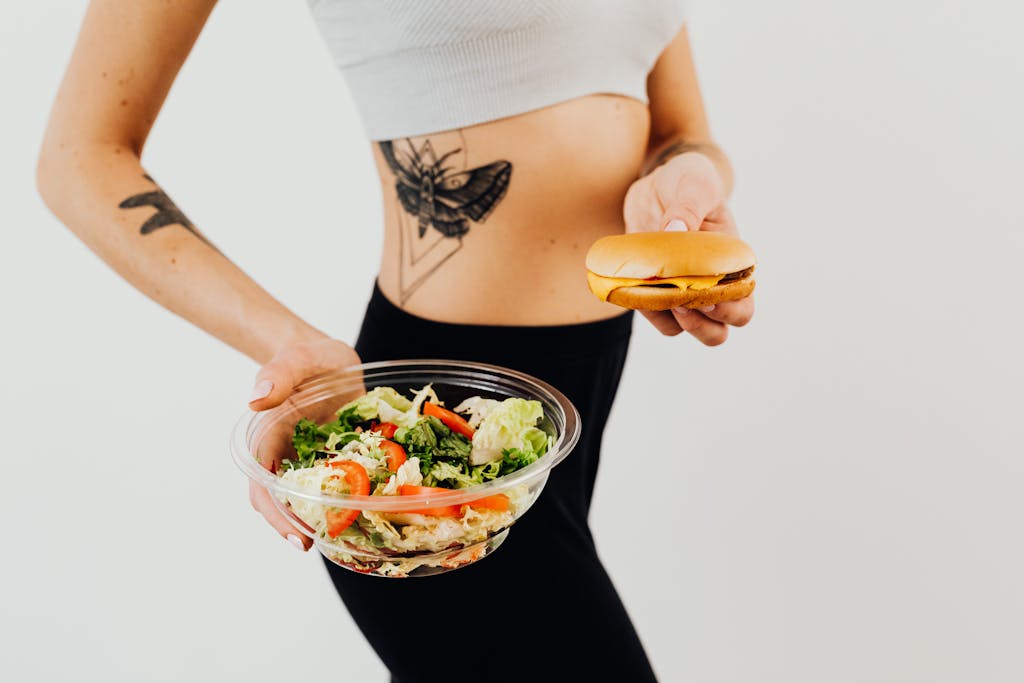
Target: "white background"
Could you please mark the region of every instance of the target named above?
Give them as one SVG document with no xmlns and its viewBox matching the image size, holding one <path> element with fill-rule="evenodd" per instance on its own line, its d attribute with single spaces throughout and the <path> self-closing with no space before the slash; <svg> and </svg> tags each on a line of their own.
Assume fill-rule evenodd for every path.
<svg viewBox="0 0 1024 683">
<path fill-rule="evenodd" d="M 1024 254 L 1021 10 L 1010 3 L 988 3 L 778 0 L 771 2 L 694 2 L 689 23 L 713 130 L 733 159 L 739 177 L 733 204 L 743 232 L 761 257 L 757 318 L 722 348 L 705 349 L 689 338 L 663 339 L 639 322 L 622 386 L 609 426 L 592 522 L 600 548 L 663 681 L 807 683 L 860 681 L 993 683 L 1024 680 L 1024 532 L 1020 263 Z M 45 118 L 86 3 L 54 0 L 0 5 L 0 177 L 3 235 L 0 245 L 0 409 L 4 425 L 0 677 L 6 680 L 283 681 L 327 674 L 330 680 L 383 681 L 386 674 L 336 599 L 317 556 L 297 554 L 249 509 L 244 478 L 229 461 L 226 436 L 245 403 L 255 368 L 249 361 L 156 306 L 125 284 L 50 216 L 34 193 L 33 168 Z M 368 148 L 346 91 L 301 1 L 226 1 L 215 11 L 153 132 L 145 163 L 199 227 L 274 294 L 315 324 L 351 341 L 368 294 L 380 245 L 378 196 Z M 522 656 L 530 634 L 516 634 L 513 655 Z M 496 602 L 466 611 L 507 609 Z"/>
</svg>

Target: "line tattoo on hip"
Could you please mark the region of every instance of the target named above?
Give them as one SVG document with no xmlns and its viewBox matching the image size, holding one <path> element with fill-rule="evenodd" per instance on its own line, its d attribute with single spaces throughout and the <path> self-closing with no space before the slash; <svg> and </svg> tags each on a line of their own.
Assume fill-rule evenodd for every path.
<svg viewBox="0 0 1024 683">
<path fill-rule="evenodd" d="M 504 159 L 473 168 L 465 168 L 465 143 L 438 156 L 430 139 L 426 139 L 418 147 L 407 138 L 397 145 L 392 140 L 378 143 L 379 150 L 395 177 L 395 189 L 401 209 L 413 221 L 400 221 L 400 296 L 403 303 L 444 263 L 461 248 L 463 237 L 470 231 L 470 223 L 483 223 L 506 195 L 512 172 L 512 164 Z"/>
</svg>

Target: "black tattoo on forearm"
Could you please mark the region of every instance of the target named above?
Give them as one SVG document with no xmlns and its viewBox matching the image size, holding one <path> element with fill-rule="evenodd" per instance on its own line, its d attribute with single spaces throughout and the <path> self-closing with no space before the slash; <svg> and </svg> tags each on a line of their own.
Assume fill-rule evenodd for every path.
<svg viewBox="0 0 1024 683">
<path fill-rule="evenodd" d="M 380 142 L 378 148 L 395 177 L 395 188 L 402 211 L 415 219 L 415 223 L 401 226 L 400 256 L 401 260 L 399 271 L 402 304 L 406 301 L 424 281 L 461 247 L 461 240 L 469 231 L 471 222 L 483 223 L 507 193 L 513 167 L 509 161 L 501 160 L 472 169 L 459 170 L 445 163 L 454 163 L 460 153 L 464 159 L 465 144 L 438 156 L 428 138 L 418 148 L 407 138 L 400 149 L 391 141 Z"/>
<path fill-rule="evenodd" d="M 197 229 L 191 222 L 149 175 L 145 174 L 145 178 L 157 186 L 157 190 L 137 194 L 127 198 L 118 205 L 120 209 L 126 209 L 150 206 L 156 209 L 156 213 L 152 214 L 140 227 L 140 233 L 146 235 L 166 226 L 179 225 L 191 232 L 209 245 L 213 246 Z"/>
<path fill-rule="evenodd" d="M 644 168 L 642 175 L 646 175 L 670 159 L 678 155 L 688 152 L 699 152 L 708 156 L 714 159 L 721 159 L 724 155 L 718 146 L 710 143 L 701 143 L 685 142 L 681 140 L 677 140 L 668 145 L 655 156 Z"/>
</svg>

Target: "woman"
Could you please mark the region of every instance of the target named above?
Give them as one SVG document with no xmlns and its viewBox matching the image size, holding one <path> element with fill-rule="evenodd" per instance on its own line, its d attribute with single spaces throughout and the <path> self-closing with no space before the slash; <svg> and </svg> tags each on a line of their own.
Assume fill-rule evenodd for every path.
<svg viewBox="0 0 1024 683">
<path fill-rule="evenodd" d="M 417 357 L 447 357 L 496 363 L 537 375 L 563 390 L 580 410 L 586 430 L 576 451 L 554 471 L 541 497 L 498 553 L 481 563 L 427 579 L 384 582 L 328 565 L 329 575 L 351 614 L 397 681 L 456 680 L 455 670 L 492 680 L 654 680 L 654 673 L 617 593 L 598 559 L 587 522 L 602 432 L 623 366 L 632 324 L 631 314 L 599 301 L 586 288 L 583 260 L 589 244 L 608 233 L 663 229 L 736 231 L 726 203 L 732 184 L 730 163 L 710 137 L 681 13 L 674 0 L 578 2 L 574 0 L 363 2 L 338 0 L 310 4 L 353 93 L 372 143 L 384 197 L 385 231 L 379 274 L 355 348 L 301 321 L 215 249 L 141 166 L 140 156 L 150 127 L 216 0 L 93 0 L 53 109 L 37 169 L 40 193 L 59 218 L 136 288 L 261 364 L 249 406 L 259 411 L 280 404 L 304 377 L 362 361 Z M 444 617 L 443 605 L 501 596 L 506 606 L 493 623 L 498 637 L 530 642 L 531 658 L 493 663 L 491 648 L 474 646 L 451 652 L 452 666 L 427 671 L 422 664 L 438 661 L 439 638 L 464 631 L 464 623 Z M 723 343 L 729 328 L 748 323 L 754 307 L 750 299 L 695 311 L 683 309 L 644 315 L 665 336 L 686 332 L 708 346 Z M 310 546 L 272 506 L 266 490 L 252 488 L 251 503 L 281 535 L 303 550 Z M 430 606 L 429 631 L 396 635 L 388 617 L 412 606 Z"/>
</svg>

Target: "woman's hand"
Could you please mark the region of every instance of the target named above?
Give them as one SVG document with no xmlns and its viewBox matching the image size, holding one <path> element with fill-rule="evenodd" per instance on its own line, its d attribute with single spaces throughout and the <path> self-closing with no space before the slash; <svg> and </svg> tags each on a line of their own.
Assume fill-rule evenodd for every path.
<svg viewBox="0 0 1024 683">
<path fill-rule="evenodd" d="M 686 152 L 673 157 L 633 183 L 625 197 L 624 212 L 627 233 L 658 230 L 710 230 L 739 235 L 732 213 L 725 204 L 726 192 L 721 176 L 711 158 L 699 152 Z M 719 345 L 727 339 L 729 326 L 743 326 L 750 321 L 754 310 L 753 297 L 698 309 L 676 308 L 669 311 L 640 311 L 661 333 L 671 337 L 685 330 L 707 346 Z"/>
<path fill-rule="evenodd" d="M 252 410 L 259 411 L 270 409 L 286 401 L 299 384 L 322 373 L 344 368 L 360 363 L 360 358 L 352 347 L 338 339 L 324 338 L 290 344 L 280 349 L 273 358 L 258 371 L 249 406 Z M 270 525 L 283 537 L 302 550 L 308 550 L 313 542 L 307 537 L 298 533 L 292 523 L 278 510 L 267 489 L 250 481 L 250 501 L 254 509 L 262 514 Z M 291 429 L 284 433 L 265 437 L 266 442 L 280 441 L 270 449 L 290 445 Z M 280 455 L 276 454 L 260 454 L 261 462 L 267 465 L 266 459 Z"/>
</svg>

